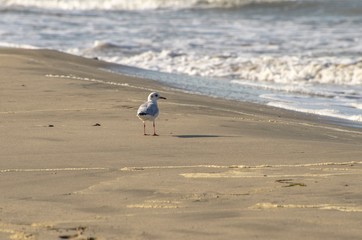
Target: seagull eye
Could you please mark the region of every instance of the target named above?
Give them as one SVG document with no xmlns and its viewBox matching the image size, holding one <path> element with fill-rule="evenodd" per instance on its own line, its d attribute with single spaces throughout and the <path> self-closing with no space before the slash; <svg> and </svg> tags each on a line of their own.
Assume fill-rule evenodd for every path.
<svg viewBox="0 0 362 240">
<path fill-rule="evenodd" d="M 157 93 L 155 96 L 156 97 L 158 97 Z"/>
</svg>

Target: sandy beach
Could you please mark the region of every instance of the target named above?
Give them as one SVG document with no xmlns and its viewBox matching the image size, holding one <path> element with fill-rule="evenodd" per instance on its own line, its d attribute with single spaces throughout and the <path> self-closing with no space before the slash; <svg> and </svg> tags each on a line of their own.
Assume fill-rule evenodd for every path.
<svg viewBox="0 0 362 240">
<path fill-rule="evenodd" d="M 97 60 L 78 57 L 50 50 L 32 50 L 1 48 L 0 53 L 0 125 L 1 140 L 0 161 L 0 239 L 93 239 L 324 239 L 361 239 L 362 233 L 362 129 L 334 125 L 323 118 L 249 103 L 237 102 L 184 93 L 153 81 L 116 74 L 106 70 L 109 64 Z M 143 124 L 136 116 L 137 107 L 144 102 L 151 91 L 159 91 L 167 100 L 159 102 L 161 113 L 156 123 L 159 137 L 143 136 Z M 153 131 L 149 123 L 147 131 Z"/>
</svg>

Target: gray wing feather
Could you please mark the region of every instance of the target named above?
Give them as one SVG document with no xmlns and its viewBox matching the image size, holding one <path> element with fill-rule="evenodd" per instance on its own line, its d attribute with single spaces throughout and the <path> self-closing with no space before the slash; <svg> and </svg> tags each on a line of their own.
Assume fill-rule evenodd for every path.
<svg viewBox="0 0 362 240">
<path fill-rule="evenodd" d="M 159 112 L 158 105 L 152 102 L 147 102 L 143 104 L 138 108 L 137 115 L 146 115 L 157 116 Z"/>
</svg>

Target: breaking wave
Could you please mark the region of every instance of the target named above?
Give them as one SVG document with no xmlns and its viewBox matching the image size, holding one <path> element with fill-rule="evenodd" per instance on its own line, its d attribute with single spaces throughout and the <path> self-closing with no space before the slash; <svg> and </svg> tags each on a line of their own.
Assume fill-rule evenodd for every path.
<svg viewBox="0 0 362 240">
<path fill-rule="evenodd" d="M 5 8 L 20 7 L 25 8 L 34 7 L 44 9 L 80 10 L 143 10 L 166 9 L 170 9 L 215 8 L 231 8 L 240 7 L 253 4 L 258 5 L 291 3 L 296 1 L 294 0 L 131 0 L 70 0 L 56 0 L 58 1 L 50 0 L 0 0 L 0 7 Z"/>
<path fill-rule="evenodd" d="M 118 50 L 123 52 L 116 56 L 109 57 L 107 56 L 103 57 L 105 60 L 125 65 L 138 67 L 150 70 L 172 73 L 179 73 L 196 76 L 219 78 L 224 78 L 236 80 L 247 80 L 255 82 L 268 82 L 292 84 L 327 84 L 350 85 L 362 85 L 362 59 L 355 59 L 339 57 L 310 58 L 304 57 L 282 56 L 267 56 L 248 58 L 243 56 L 225 55 L 212 56 L 165 50 L 159 52 L 151 51 L 144 52 L 130 56 L 127 48 L 123 48 L 118 45 Z M 100 50 L 105 53 L 116 50 L 117 46 L 110 44 L 102 44 L 96 46 L 91 50 L 87 50 L 87 54 L 94 52 L 100 55 Z M 122 54 L 126 52 L 126 56 Z"/>
</svg>

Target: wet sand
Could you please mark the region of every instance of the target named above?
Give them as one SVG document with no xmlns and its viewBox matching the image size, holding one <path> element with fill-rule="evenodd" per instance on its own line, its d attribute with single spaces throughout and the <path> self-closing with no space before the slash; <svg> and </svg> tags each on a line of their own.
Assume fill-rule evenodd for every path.
<svg viewBox="0 0 362 240">
<path fill-rule="evenodd" d="M 215 239 L 360 239 L 362 232 L 362 130 L 332 124 L 323 118 L 254 104 L 229 101 L 184 93 L 150 80 L 134 78 L 104 71 L 110 65 L 100 61 L 82 58 L 48 50 L 5 49 L 0 49 L 0 125 L 1 139 L 0 162 L 0 239 Z M 156 123 L 159 137 L 143 136 L 143 125 L 136 116 L 137 107 L 145 101 L 149 93 L 155 89 L 168 99 L 158 103 L 162 113 Z M 147 130 L 151 133 L 153 127 L 149 123 Z"/>
</svg>

